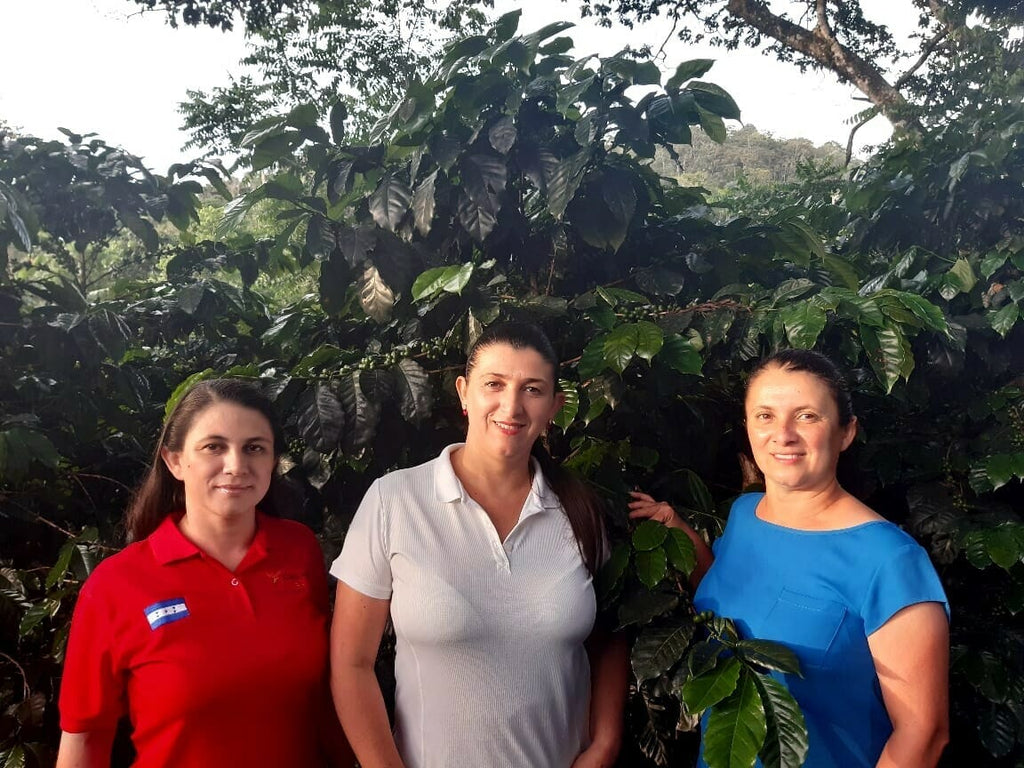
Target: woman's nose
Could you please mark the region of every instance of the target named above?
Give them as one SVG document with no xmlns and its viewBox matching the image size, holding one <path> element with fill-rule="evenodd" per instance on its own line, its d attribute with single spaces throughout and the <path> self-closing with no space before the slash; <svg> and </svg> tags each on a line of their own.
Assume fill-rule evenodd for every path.
<svg viewBox="0 0 1024 768">
<path fill-rule="evenodd" d="M 243 450 L 228 450 L 224 456 L 224 469 L 225 473 L 234 475 L 243 474 L 247 468 L 247 457 Z"/>
<path fill-rule="evenodd" d="M 779 419 L 776 423 L 776 429 L 773 437 L 775 441 L 787 444 L 796 441 L 797 437 L 794 422 L 788 419 Z"/>
</svg>

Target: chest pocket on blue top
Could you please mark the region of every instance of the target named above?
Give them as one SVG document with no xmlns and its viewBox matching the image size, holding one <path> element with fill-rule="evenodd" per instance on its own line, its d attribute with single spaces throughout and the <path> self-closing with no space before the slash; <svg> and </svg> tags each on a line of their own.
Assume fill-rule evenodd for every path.
<svg viewBox="0 0 1024 768">
<path fill-rule="evenodd" d="M 828 653 L 838 635 L 847 611 L 844 605 L 836 601 L 808 596 L 783 588 L 774 606 L 770 610 L 759 633 L 760 637 L 784 643 L 796 653 L 803 668 L 827 666 Z"/>
</svg>

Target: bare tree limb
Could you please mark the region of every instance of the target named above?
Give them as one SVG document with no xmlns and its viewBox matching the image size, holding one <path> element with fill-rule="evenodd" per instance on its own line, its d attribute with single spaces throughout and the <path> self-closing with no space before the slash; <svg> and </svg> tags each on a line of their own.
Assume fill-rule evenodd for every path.
<svg viewBox="0 0 1024 768">
<path fill-rule="evenodd" d="M 869 99 L 895 126 L 906 129 L 916 127 L 915 123 L 906 117 L 907 102 L 901 92 L 886 80 L 879 69 L 820 28 L 823 0 L 819 0 L 819 25 L 813 30 L 809 30 L 771 12 L 767 4 L 759 0 L 727 0 L 727 12 L 763 34 L 804 55 L 848 80 Z"/>
</svg>

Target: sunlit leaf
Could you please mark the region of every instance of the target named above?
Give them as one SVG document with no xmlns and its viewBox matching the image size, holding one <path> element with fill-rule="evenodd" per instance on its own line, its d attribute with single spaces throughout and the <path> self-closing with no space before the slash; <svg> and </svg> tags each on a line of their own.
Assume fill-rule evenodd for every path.
<svg viewBox="0 0 1024 768">
<path fill-rule="evenodd" d="M 394 292 L 383 280 L 375 266 L 368 263 L 364 271 L 362 282 L 359 291 L 360 304 L 368 316 L 380 323 L 386 323 L 390 319 L 395 300 Z"/>
</svg>

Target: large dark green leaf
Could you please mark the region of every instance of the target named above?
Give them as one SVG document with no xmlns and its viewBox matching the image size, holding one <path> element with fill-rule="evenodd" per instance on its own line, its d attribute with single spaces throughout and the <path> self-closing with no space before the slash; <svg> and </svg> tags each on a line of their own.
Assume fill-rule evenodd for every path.
<svg viewBox="0 0 1024 768">
<path fill-rule="evenodd" d="M 607 338 L 607 334 L 596 337 L 585 348 L 577 365 L 578 374 L 581 380 L 586 380 L 595 376 L 605 369 L 604 347 Z"/>
<path fill-rule="evenodd" d="M 727 658 L 711 670 L 689 680 L 683 685 L 680 694 L 690 712 L 699 713 L 717 704 L 735 691 L 743 668 L 741 663 L 736 658 Z M 715 646 L 715 653 L 711 655 L 717 660 L 721 646 Z"/>
<path fill-rule="evenodd" d="M 505 115 L 495 122 L 488 130 L 488 139 L 491 146 L 502 155 L 507 155 L 509 151 L 515 143 L 517 136 L 514 120 L 511 116 Z"/>
<path fill-rule="evenodd" d="M 434 268 L 427 270 L 418 276 L 413 284 L 411 293 L 414 300 L 419 301 L 430 298 L 441 292 L 460 294 L 468 283 L 474 271 L 474 266 L 471 262 L 465 264 Z"/>
<path fill-rule="evenodd" d="M 464 157 L 460 163 L 462 186 L 466 194 L 476 207 L 486 211 L 493 216 L 497 214 L 501 207 L 501 197 L 505 190 L 507 179 L 507 167 L 503 158 L 488 154 L 475 153 Z"/>
<path fill-rule="evenodd" d="M 353 278 L 352 272 L 345 259 L 338 257 L 336 253 L 321 264 L 319 280 L 319 286 L 320 302 L 325 312 L 334 316 L 342 315 L 345 311 L 348 298 L 348 290 Z"/>
<path fill-rule="evenodd" d="M 345 138 L 345 121 L 348 116 L 348 111 L 346 105 L 341 101 L 337 101 L 331 108 L 329 116 L 329 121 L 332 139 L 336 145 L 342 145 Z"/>
<path fill-rule="evenodd" d="M 678 65 L 674 73 L 666 83 L 665 87 L 666 91 L 672 91 L 678 89 L 687 81 L 704 75 L 711 69 L 714 63 L 714 59 L 695 59 L 683 62 Z"/>
<path fill-rule="evenodd" d="M 756 639 L 738 641 L 734 647 L 739 656 L 768 670 L 778 671 L 789 674 L 799 674 L 800 670 L 798 658 L 788 647 L 776 642 Z"/>
<path fill-rule="evenodd" d="M 412 199 L 412 207 L 416 229 L 425 238 L 429 233 L 431 228 L 435 210 L 435 188 L 438 170 L 436 170 L 423 179 L 417 186 Z"/>
<path fill-rule="evenodd" d="M 433 393 L 427 373 L 417 362 L 409 358 L 404 358 L 397 363 L 394 370 L 400 407 L 403 418 L 412 423 L 419 424 L 426 420 L 432 412 L 433 398 Z"/>
<path fill-rule="evenodd" d="M 630 561 L 630 549 L 628 545 L 621 542 L 612 547 L 609 557 L 599 570 L 595 579 L 595 589 L 600 600 L 606 597 L 621 581 Z"/>
<path fill-rule="evenodd" d="M 741 116 L 739 107 L 729 94 L 723 89 L 716 85 L 700 81 L 692 81 L 687 88 L 691 93 L 699 106 L 715 115 L 728 119 L 740 120 Z"/>
<path fill-rule="evenodd" d="M 368 398 L 361 385 L 360 371 L 354 371 L 340 377 L 338 388 L 341 402 L 344 408 L 346 419 L 346 427 L 342 440 L 346 452 L 357 453 L 369 445 L 374 437 L 379 416 L 380 405 Z"/>
<path fill-rule="evenodd" d="M 345 427 L 345 415 L 340 401 L 328 385 L 323 383 L 314 383 L 308 388 L 300 399 L 298 408 L 297 425 L 304 441 L 320 453 L 328 453 L 337 449 L 340 445 L 342 433 Z"/>
<path fill-rule="evenodd" d="M 1019 729 L 1018 723 L 1009 709 L 999 705 L 993 705 L 985 711 L 979 713 L 978 726 L 978 732 L 982 742 L 989 753 L 998 758 L 1009 754 L 1016 742 Z"/>
<path fill-rule="evenodd" d="M 984 469 L 994 489 L 998 489 L 1008 483 L 1015 477 L 1024 481 L 1024 451 L 1015 453 L 1002 453 L 989 456 L 984 462 Z"/>
<path fill-rule="evenodd" d="M 460 195 L 458 210 L 459 220 L 462 226 L 476 242 L 482 243 L 494 229 L 497 223 L 497 215 L 488 208 L 481 206 L 467 195 Z"/>
<path fill-rule="evenodd" d="M 631 661 L 634 674 L 639 682 L 653 678 L 667 671 L 683 657 L 693 635 L 694 625 L 688 618 L 676 623 L 644 627 L 635 641 L 631 653 Z"/>
<path fill-rule="evenodd" d="M 590 159 L 590 148 L 585 148 L 557 162 L 553 168 L 543 167 L 548 209 L 556 219 L 560 219 L 564 213 L 569 203 L 573 199 L 582 180 L 584 172 Z"/>
<path fill-rule="evenodd" d="M 639 340 L 637 326 L 633 324 L 625 324 L 617 327 L 607 334 L 604 340 L 603 349 L 604 361 L 606 365 L 621 374 L 629 364 L 636 353 Z"/>
<path fill-rule="evenodd" d="M 378 226 L 394 233 L 409 209 L 412 198 L 412 190 L 405 182 L 388 173 L 383 177 L 375 190 L 370 196 L 368 202 L 370 212 Z"/>
<path fill-rule="evenodd" d="M 658 548 L 648 551 L 636 551 L 634 566 L 637 575 L 641 582 L 651 589 L 657 586 L 668 574 L 666 553 L 663 549 Z"/>
<path fill-rule="evenodd" d="M 563 406 L 555 416 L 553 420 L 554 424 L 564 431 L 573 423 L 579 411 L 580 405 L 579 389 L 568 381 L 562 380 L 559 383 L 560 389 L 565 399 Z"/>
<path fill-rule="evenodd" d="M 860 328 L 861 338 L 866 353 L 873 370 L 888 394 L 900 377 L 908 378 L 914 367 L 914 360 L 908 340 L 897 328 L 890 326 L 875 328 L 861 324 Z"/>
<path fill-rule="evenodd" d="M 642 520 L 634 530 L 632 536 L 632 543 L 635 550 L 640 551 L 649 551 L 661 546 L 668 536 L 669 530 L 664 524 L 654 520 Z"/>
<path fill-rule="evenodd" d="M 671 592 L 652 592 L 644 590 L 632 594 L 622 599 L 618 606 L 617 616 L 620 628 L 632 625 L 644 626 L 648 624 L 655 618 L 675 609 L 679 602 L 679 595 Z M 628 561 L 628 556 L 623 565 L 623 571 Z"/>
<path fill-rule="evenodd" d="M 991 327 L 1005 339 L 1007 335 L 1015 326 L 1021 315 L 1019 305 L 1015 303 L 1008 303 L 988 316 Z"/>
<path fill-rule="evenodd" d="M 657 359 L 680 373 L 701 375 L 703 362 L 699 352 L 685 339 L 677 334 L 667 334 L 664 338 L 663 345 L 657 355 Z"/>
<path fill-rule="evenodd" d="M 763 768 L 801 768 L 806 757 L 808 749 L 806 724 L 802 711 L 785 686 L 771 677 L 755 675 L 753 679 L 757 688 L 765 714 L 766 732 L 764 743 L 760 752 Z"/>
<path fill-rule="evenodd" d="M 698 112 L 700 116 L 700 124 L 705 133 L 714 141 L 720 144 L 724 143 L 727 137 L 727 130 L 724 122 L 722 118 L 698 106 Z"/>
<path fill-rule="evenodd" d="M 813 348 L 826 324 L 826 312 L 806 300 L 788 305 L 781 310 L 780 315 L 784 324 L 788 340 L 794 348 L 809 349 Z"/>
<path fill-rule="evenodd" d="M 361 226 L 344 228 L 336 236 L 336 246 L 340 251 L 347 263 L 353 267 L 360 267 L 373 250 L 376 244 L 376 233 L 371 225 L 359 225 Z"/>
<path fill-rule="evenodd" d="M 717 768 L 752 768 L 764 742 L 767 730 L 764 710 L 752 673 L 743 672 L 733 694 L 712 710 L 703 739 L 704 757 L 708 764 Z"/>
<path fill-rule="evenodd" d="M 688 575 L 692 572 L 696 564 L 696 552 L 694 543 L 690 539 L 681 529 L 672 528 L 663 544 L 664 549 L 672 566 L 677 570 Z"/>
</svg>

